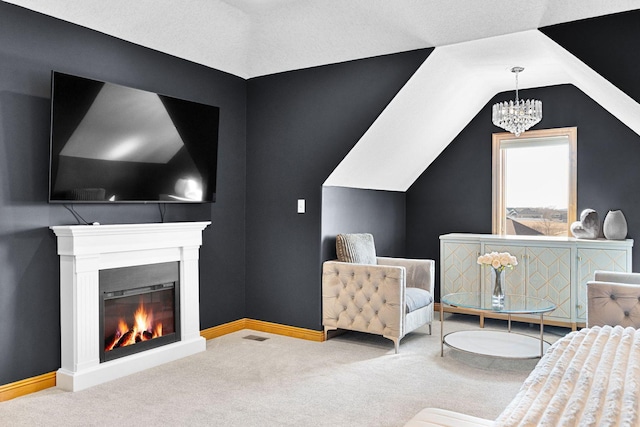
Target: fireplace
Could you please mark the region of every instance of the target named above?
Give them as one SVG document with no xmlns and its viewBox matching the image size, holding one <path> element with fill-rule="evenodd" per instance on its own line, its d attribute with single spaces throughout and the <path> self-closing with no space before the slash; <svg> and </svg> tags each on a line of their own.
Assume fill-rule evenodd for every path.
<svg viewBox="0 0 640 427">
<path fill-rule="evenodd" d="M 185 222 L 179 223 L 133 224 L 82 226 L 51 226 L 57 237 L 60 266 L 61 366 L 56 375 L 56 385 L 64 390 L 77 391 L 206 350 L 206 340 L 200 336 L 198 262 L 203 230 L 210 222 Z M 122 343 L 108 350 L 112 339 Z"/>
<path fill-rule="evenodd" d="M 103 339 L 100 343 L 100 363 L 126 356 L 180 340 L 179 309 L 179 262 L 158 264 L 100 270 L 99 275 L 100 307 L 100 332 Z"/>
</svg>

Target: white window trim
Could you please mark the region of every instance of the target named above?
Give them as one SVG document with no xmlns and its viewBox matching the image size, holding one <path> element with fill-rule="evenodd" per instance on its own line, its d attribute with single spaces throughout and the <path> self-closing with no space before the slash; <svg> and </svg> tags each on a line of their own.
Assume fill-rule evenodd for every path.
<svg viewBox="0 0 640 427">
<path fill-rule="evenodd" d="M 492 134 L 492 233 L 502 235 L 506 234 L 506 217 L 503 213 L 506 211 L 505 200 L 504 172 L 505 152 L 500 147 L 515 139 L 512 133 L 505 132 Z M 543 138 L 547 140 L 559 137 L 563 138 L 568 137 L 570 153 L 569 158 L 569 196 L 567 218 L 567 235 L 571 236 L 569 227 L 577 218 L 577 127 L 562 128 L 527 131 L 520 135 L 519 139 Z"/>
</svg>

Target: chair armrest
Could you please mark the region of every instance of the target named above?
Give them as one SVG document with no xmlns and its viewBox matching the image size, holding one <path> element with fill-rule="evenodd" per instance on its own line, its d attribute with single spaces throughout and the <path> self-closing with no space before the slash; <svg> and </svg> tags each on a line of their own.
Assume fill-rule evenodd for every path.
<svg viewBox="0 0 640 427">
<path fill-rule="evenodd" d="M 604 271 L 598 270 L 594 272 L 594 281 L 604 282 L 623 283 L 640 285 L 640 273 L 617 272 L 609 271 Z"/>
<path fill-rule="evenodd" d="M 325 261 L 323 265 L 322 287 L 323 313 L 323 325 L 333 327 L 377 333 L 387 336 L 402 337 L 402 321 L 405 308 L 405 291 L 406 271 L 404 267 L 398 266 L 374 265 L 347 263 L 335 261 Z"/>
<path fill-rule="evenodd" d="M 632 326 L 635 328 L 640 328 L 640 285 L 598 281 L 589 281 L 587 284 L 587 327 L 609 325 L 613 326 L 620 325 L 625 327 Z"/>
<path fill-rule="evenodd" d="M 434 298 L 435 270 L 435 261 L 428 259 L 411 259 L 403 258 L 377 257 L 378 265 L 389 265 L 406 267 L 406 286 L 421 288 L 429 291 Z"/>
</svg>

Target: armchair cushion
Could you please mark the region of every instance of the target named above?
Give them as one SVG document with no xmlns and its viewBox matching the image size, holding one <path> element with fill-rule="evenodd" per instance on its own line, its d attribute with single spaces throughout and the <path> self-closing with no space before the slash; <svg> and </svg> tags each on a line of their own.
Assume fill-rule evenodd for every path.
<svg viewBox="0 0 640 427">
<path fill-rule="evenodd" d="M 417 288 L 413 288 L 407 287 L 405 290 L 405 297 L 406 313 L 410 313 L 416 310 L 427 306 L 433 302 L 433 298 L 431 294 L 427 291 L 423 289 Z"/>
<path fill-rule="evenodd" d="M 336 238 L 336 249 L 338 260 L 342 262 L 373 265 L 377 264 L 375 247 L 373 235 L 368 233 L 361 233 L 359 234 L 338 234 Z"/>
</svg>

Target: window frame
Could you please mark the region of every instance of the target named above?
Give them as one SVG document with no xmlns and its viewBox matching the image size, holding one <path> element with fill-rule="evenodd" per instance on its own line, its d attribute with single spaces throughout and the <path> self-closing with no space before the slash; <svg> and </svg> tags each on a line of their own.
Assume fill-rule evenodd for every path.
<svg viewBox="0 0 640 427">
<path fill-rule="evenodd" d="M 516 138 L 514 134 L 507 132 L 492 134 L 492 234 L 506 235 L 506 224 L 505 187 L 504 183 L 505 175 L 505 151 L 501 148 L 502 142 L 507 140 L 512 141 Z M 577 217 L 577 127 L 560 128 L 536 130 L 523 132 L 517 139 L 524 141 L 528 139 L 543 138 L 567 137 L 569 146 L 569 195 L 567 215 L 567 236 L 571 236 L 570 227 Z"/>
</svg>

